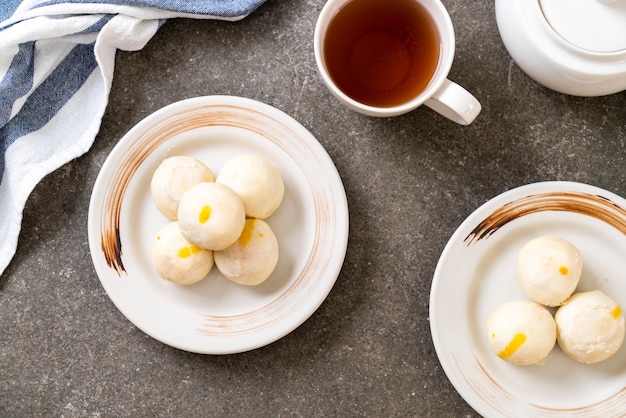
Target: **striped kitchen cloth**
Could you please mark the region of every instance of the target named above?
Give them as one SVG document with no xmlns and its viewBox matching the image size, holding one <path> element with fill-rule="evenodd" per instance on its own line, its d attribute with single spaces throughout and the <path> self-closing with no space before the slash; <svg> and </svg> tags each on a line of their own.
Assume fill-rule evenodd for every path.
<svg viewBox="0 0 626 418">
<path fill-rule="evenodd" d="M 47 174 L 88 151 L 96 137 L 107 103 L 113 76 L 116 50 L 139 50 L 146 44 L 166 19 L 177 17 L 234 20 L 246 17 L 266 0 L 0 0 L 0 275 L 4 272 L 16 250 L 25 202 L 37 183 Z"/>
</svg>

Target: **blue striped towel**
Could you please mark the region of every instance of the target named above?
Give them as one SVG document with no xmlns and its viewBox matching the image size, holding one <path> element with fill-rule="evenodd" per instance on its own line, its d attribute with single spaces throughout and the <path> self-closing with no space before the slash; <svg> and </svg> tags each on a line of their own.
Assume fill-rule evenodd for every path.
<svg viewBox="0 0 626 418">
<path fill-rule="evenodd" d="M 106 106 L 113 76 L 116 50 L 137 50 L 143 47 L 166 19 L 178 17 L 235 20 L 245 17 L 262 4 L 265 0 L 0 0 L 0 276 L 15 254 L 25 202 L 37 183 L 47 174 L 88 151 L 96 137 Z"/>
</svg>

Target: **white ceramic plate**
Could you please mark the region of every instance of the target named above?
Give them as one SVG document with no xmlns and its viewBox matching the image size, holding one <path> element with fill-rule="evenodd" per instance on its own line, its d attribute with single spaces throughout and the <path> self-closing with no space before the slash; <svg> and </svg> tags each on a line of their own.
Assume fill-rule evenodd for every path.
<svg viewBox="0 0 626 418">
<path fill-rule="evenodd" d="M 96 271 L 106 292 L 121 312 L 141 330 L 163 343 L 191 352 L 217 354 L 242 352 L 264 346 L 286 335 L 306 320 L 323 302 L 337 279 L 346 252 L 348 232 L 348 212 L 345 191 L 334 164 L 319 142 L 299 123 L 284 113 L 270 106 L 248 99 L 226 96 L 212 96 L 190 99 L 172 104 L 150 115 L 130 130 L 115 147 L 103 165 L 95 184 L 90 204 L 88 227 L 90 249 Z M 285 196 L 278 210 L 267 220 L 279 240 L 280 256 L 276 269 L 264 284 L 248 287 L 232 283 L 213 270 L 207 278 L 192 286 L 177 286 L 158 277 L 150 260 L 150 245 L 161 227 L 169 222 L 156 208 L 151 199 L 150 183 L 153 172 L 164 158 L 175 155 L 190 155 L 202 161 L 217 174 L 222 164 L 229 158 L 241 154 L 259 155 L 273 162 L 280 171 L 285 183 Z"/>
<path fill-rule="evenodd" d="M 549 234 L 561 236 L 574 244 L 583 253 L 584 267 L 578 291 L 601 289 L 626 309 L 626 200 L 616 195 L 593 186 L 569 182 L 545 182 L 520 187 L 499 195 L 479 208 L 462 223 L 445 247 L 435 272 L 431 290 L 430 307 L 431 330 L 437 354 L 448 377 L 457 390 L 476 411 L 485 417 L 610 416 L 623 416 L 626 403 L 626 347 L 622 347 L 612 358 L 594 365 L 583 365 L 569 358 L 556 347 L 542 366 L 513 366 L 498 358 L 491 350 L 486 333 L 487 317 L 497 306 L 512 300 L 529 299 L 522 290 L 516 275 L 516 260 L 519 249 L 530 239 Z"/>
</svg>

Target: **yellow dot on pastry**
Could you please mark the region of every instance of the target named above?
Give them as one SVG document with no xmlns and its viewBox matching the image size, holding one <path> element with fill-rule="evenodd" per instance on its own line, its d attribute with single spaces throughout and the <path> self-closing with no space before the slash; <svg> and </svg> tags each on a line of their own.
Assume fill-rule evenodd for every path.
<svg viewBox="0 0 626 418">
<path fill-rule="evenodd" d="M 611 315 L 612 315 L 614 319 L 618 319 L 622 314 L 622 311 L 620 307 L 618 306 L 617 306 L 611 311 Z"/>
<path fill-rule="evenodd" d="M 512 355 L 523 345 L 526 340 L 526 335 L 522 333 L 518 333 L 514 335 L 514 336 L 507 346 L 500 352 L 498 354 L 499 358 L 506 359 Z"/>
<path fill-rule="evenodd" d="M 184 247 L 179 250 L 178 254 L 180 258 L 186 258 L 201 251 L 201 249 L 197 246 L 195 246 L 191 245 L 193 246 L 188 246 Z"/>
<path fill-rule="evenodd" d="M 209 219 L 211 215 L 211 207 L 208 205 L 206 205 L 201 209 L 198 221 L 202 224 L 206 223 Z"/>
<path fill-rule="evenodd" d="M 569 270 L 566 266 L 562 266 L 559 268 L 559 272 L 563 275 L 567 275 L 569 271 Z"/>
<path fill-rule="evenodd" d="M 246 245 L 250 243 L 252 239 L 252 235 L 254 230 L 254 219 L 246 219 L 245 225 L 241 235 L 238 240 L 239 244 L 242 245 Z"/>
</svg>

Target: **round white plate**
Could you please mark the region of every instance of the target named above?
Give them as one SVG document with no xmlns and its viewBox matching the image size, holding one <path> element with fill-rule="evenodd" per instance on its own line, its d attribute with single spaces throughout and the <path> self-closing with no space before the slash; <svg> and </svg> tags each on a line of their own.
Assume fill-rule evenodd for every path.
<svg viewBox="0 0 626 418">
<path fill-rule="evenodd" d="M 268 105 L 248 99 L 228 96 L 212 96 L 189 99 L 172 104 L 150 115 L 130 130 L 115 147 L 103 165 L 95 184 L 90 203 L 88 226 L 90 249 L 96 271 L 106 292 L 121 312 L 142 331 L 165 344 L 192 352 L 212 354 L 223 354 L 247 351 L 274 342 L 299 326 L 319 307 L 334 285 L 343 263 L 348 240 L 348 211 L 345 191 L 334 164 L 319 142 L 299 123 L 284 113 Z M 277 236 L 280 252 L 278 265 L 266 282 L 257 286 L 243 286 L 232 283 L 214 269 L 207 278 L 192 286 L 179 286 L 165 281 L 156 274 L 149 257 L 152 241 L 161 227 L 169 222 L 156 208 L 149 193 L 152 173 L 166 156 L 189 155 L 201 160 L 216 174 L 227 159 L 241 154 L 252 154 L 264 157 L 277 166 L 285 183 L 285 195 L 280 207 L 267 221 Z"/>
<path fill-rule="evenodd" d="M 436 269 L 431 289 L 430 306 L 431 330 L 435 347 L 444 371 L 461 396 L 480 414 L 487 417 L 571 416 L 623 416 L 626 403 L 626 347 L 622 347 L 612 358 L 594 365 L 584 365 L 569 358 L 556 346 L 543 365 L 529 366 L 514 366 L 500 359 L 491 351 L 486 333 L 487 318 L 496 307 L 511 300 L 528 299 L 516 277 L 516 261 L 519 250 L 528 240 L 543 235 L 558 235 L 572 242 L 583 253 L 584 267 L 578 291 L 600 289 L 626 308 L 626 199 L 593 186 L 570 182 L 543 182 L 520 187 L 501 194 L 480 207 L 461 224 L 445 247 Z"/>
</svg>

